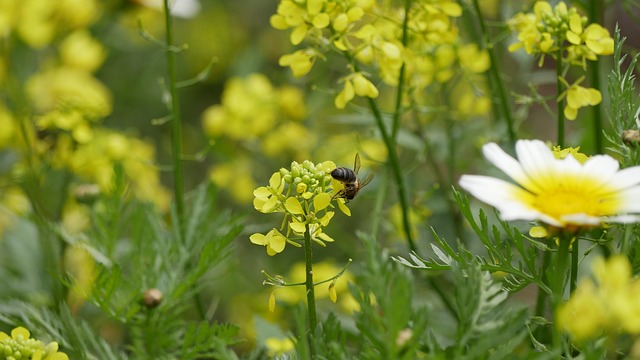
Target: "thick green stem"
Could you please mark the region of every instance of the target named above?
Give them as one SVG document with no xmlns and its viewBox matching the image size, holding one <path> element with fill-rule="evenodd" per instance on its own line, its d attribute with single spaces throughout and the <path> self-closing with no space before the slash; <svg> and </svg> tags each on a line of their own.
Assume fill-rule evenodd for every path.
<svg viewBox="0 0 640 360">
<path fill-rule="evenodd" d="M 309 224 L 305 224 L 304 244 L 305 252 L 305 262 L 306 266 L 305 271 L 305 283 L 307 299 L 307 304 L 309 323 L 309 341 L 311 357 L 313 360 L 314 356 L 314 343 L 312 339 L 313 334 L 317 325 L 317 320 L 315 298 L 315 291 L 313 279 L 313 260 L 311 236 Z"/>
<path fill-rule="evenodd" d="M 554 312 L 553 339 L 554 348 L 561 349 L 562 339 L 562 335 L 561 331 L 557 325 L 557 317 L 558 307 L 562 302 L 565 288 L 567 271 L 567 264 L 568 264 L 571 241 L 571 237 L 567 236 L 561 236 L 559 242 L 559 247 L 556 253 L 555 264 L 555 270 L 553 274 L 552 283 L 553 296 L 552 303 Z"/>
<path fill-rule="evenodd" d="M 575 290 L 577 286 L 578 267 L 579 263 L 579 239 L 576 238 L 572 245 L 571 252 L 571 260 L 570 283 L 570 293 L 572 294 Z"/>
<path fill-rule="evenodd" d="M 501 76 L 499 69 L 499 60 L 493 45 L 489 43 L 487 28 L 481 13 L 478 0 L 474 0 L 473 3 L 478 19 L 480 27 L 483 48 L 487 51 L 490 57 L 491 65 L 489 71 L 489 76 L 493 78 L 493 82 L 498 93 L 498 99 L 494 96 L 491 97 L 494 108 L 499 108 L 506 122 L 510 141 L 512 145 L 516 143 L 517 137 L 513 125 L 514 121 L 510 107 L 510 102 L 507 93 L 506 88 Z"/>
<path fill-rule="evenodd" d="M 181 157 L 182 151 L 182 129 L 180 109 L 180 101 L 177 87 L 176 62 L 176 56 L 173 44 L 173 28 L 169 5 L 169 0 L 164 0 L 165 25 L 166 29 L 166 50 L 169 78 L 169 89 L 171 97 L 172 139 L 172 152 L 174 192 L 178 222 L 179 232 L 184 241 L 184 227 L 183 225 L 185 213 L 184 208 L 184 183 L 183 166 Z"/>
<path fill-rule="evenodd" d="M 536 302 L 535 315 L 538 316 L 543 317 L 545 312 L 546 305 L 547 293 L 543 289 L 539 287 L 538 290 Z M 547 269 L 549 268 L 551 259 L 551 251 L 544 251 L 543 258 L 541 275 L 543 283 L 549 284 L 547 273 Z"/>
<path fill-rule="evenodd" d="M 558 102 L 557 115 L 557 143 L 559 147 L 564 147 L 564 132 L 565 128 L 564 105 L 564 99 Z M 558 97 L 562 94 L 564 90 L 563 76 L 562 47 L 557 51 L 556 67 L 557 95 Z"/>
</svg>

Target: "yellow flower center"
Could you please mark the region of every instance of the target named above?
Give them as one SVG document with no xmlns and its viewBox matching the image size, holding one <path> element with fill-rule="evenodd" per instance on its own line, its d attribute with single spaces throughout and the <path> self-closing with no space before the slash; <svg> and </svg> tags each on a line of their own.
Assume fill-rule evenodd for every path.
<svg viewBox="0 0 640 360">
<path fill-rule="evenodd" d="M 621 202 L 615 194 L 616 190 L 603 185 L 593 179 L 589 179 L 582 177 L 564 177 L 561 179 L 552 179 L 541 186 L 542 190 L 531 198 L 529 202 L 533 208 L 556 219 L 561 220 L 563 216 L 575 214 L 584 214 L 592 216 L 604 216 L 618 214 Z"/>
</svg>

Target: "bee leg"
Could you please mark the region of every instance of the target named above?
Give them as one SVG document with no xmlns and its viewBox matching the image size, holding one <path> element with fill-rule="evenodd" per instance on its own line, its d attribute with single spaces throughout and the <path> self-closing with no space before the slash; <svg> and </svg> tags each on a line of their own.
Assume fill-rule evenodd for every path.
<svg viewBox="0 0 640 360">
<path fill-rule="evenodd" d="M 332 196 L 332 200 L 339 198 L 343 198 L 347 201 L 346 199 L 346 195 L 344 189 L 339 191 Z"/>
</svg>

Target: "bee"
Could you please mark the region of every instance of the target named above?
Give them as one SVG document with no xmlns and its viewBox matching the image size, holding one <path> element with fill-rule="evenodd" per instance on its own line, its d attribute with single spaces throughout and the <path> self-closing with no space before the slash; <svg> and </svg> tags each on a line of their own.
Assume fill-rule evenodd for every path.
<svg viewBox="0 0 640 360">
<path fill-rule="evenodd" d="M 353 199 L 360 190 L 369 183 L 370 183 L 374 176 L 372 173 L 368 174 L 363 180 L 359 180 L 357 176 L 361 165 L 359 154 L 356 152 L 353 170 L 343 167 L 338 167 L 329 174 L 336 180 L 340 182 L 345 186 L 332 197 L 337 198 L 344 198 L 347 202 Z"/>
</svg>

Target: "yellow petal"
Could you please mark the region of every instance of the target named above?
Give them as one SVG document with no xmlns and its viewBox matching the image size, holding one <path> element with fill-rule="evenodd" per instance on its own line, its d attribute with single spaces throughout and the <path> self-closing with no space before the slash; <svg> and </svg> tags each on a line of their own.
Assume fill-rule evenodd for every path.
<svg viewBox="0 0 640 360">
<path fill-rule="evenodd" d="M 289 223 L 290 228 L 296 233 L 301 234 L 305 233 L 306 229 L 306 228 L 305 224 L 300 222 L 294 221 L 293 221 Z"/>
<path fill-rule="evenodd" d="M 580 15 L 576 13 L 573 13 L 570 17 L 569 22 L 569 26 L 572 32 L 576 34 L 581 34 L 582 32 L 582 21 Z"/>
<path fill-rule="evenodd" d="M 324 209 L 330 204 L 331 200 L 331 196 L 327 193 L 322 193 L 317 195 L 314 199 L 314 209 L 316 212 Z"/>
<path fill-rule="evenodd" d="M 268 241 L 267 242 L 267 238 L 265 235 L 258 233 L 254 233 L 256 234 L 253 234 L 249 237 L 251 242 L 258 245 L 266 245 Z"/>
<path fill-rule="evenodd" d="M 308 30 L 308 27 L 304 24 L 300 24 L 302 25 L 297 26 L 292 32 L 290 36 L 290 40 L 293 45 L 299 45 L 304 39 Z"/>
<path fill-rule="evenodd" d="M 338 202 L 338 206 L 339 208 L 345 215 L 350 216 L 351 216 L 351 214 L 350 209 L 346 206 L 344 201 L 343 199 L 339 199 Z"/>
<path fill-rule="evenodd" d="M 300 203 L 297 199 L 293 197 L 289 197 L 286 201 L 285 203 L 285 207 L 291 214 L 296 215 L 301 215 L 305 214 L 305 213 Z"/>
<path fill-rule="evenodd" d="M 548 235 L 547 229 L 541 226 L 532 226 L 529 231 L 529 235 L 534 238 L 546 238 Z"/>
<path fill-rule="evenodd" d="M 30 338 L 30 334 L 29 330 L 23 327 L 16 327 L 11 331 L 11 335 L 13 339 L 17 339 L 20 337 L 25 340 Z"/>
<path fill-rule="evenodd" d="M 313 26 L 318 29 L 323 29 L 327 27 L 330 23 L 331 19 L 329 15 L 325 13 L 321 13 L 314 17 L 312 21 Z"/>
</svg>

